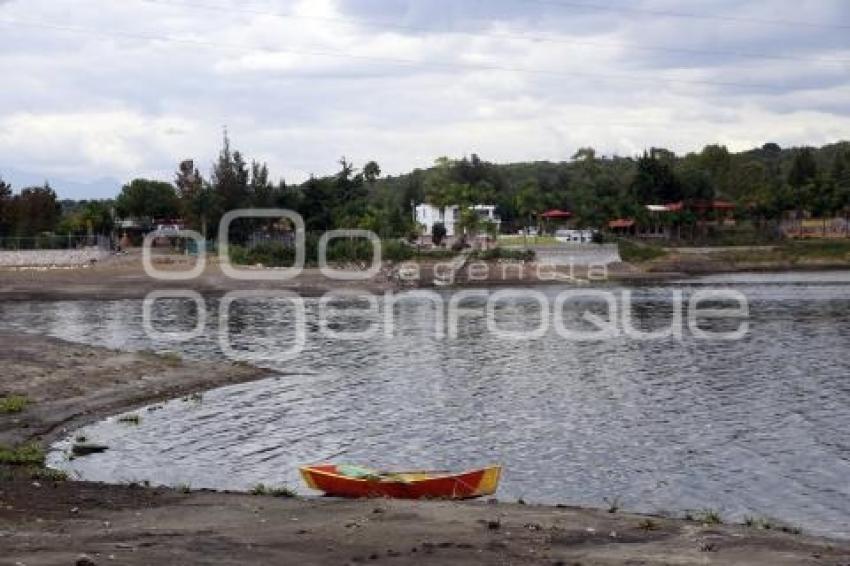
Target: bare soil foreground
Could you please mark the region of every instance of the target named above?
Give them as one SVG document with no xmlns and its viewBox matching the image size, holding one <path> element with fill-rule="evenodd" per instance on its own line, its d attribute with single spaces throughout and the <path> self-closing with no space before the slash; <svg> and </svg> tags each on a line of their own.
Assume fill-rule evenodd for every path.
<svg viewBox="0 0 850 566">
<path fill-rule="evenodd" d="M 172 489 L 62 481 L 35 465 L 5 464 L 0 470 L 0 563 L 14 565 L 167 564 L 298 565 L 321 564 L 659 564 L 850 565 L 850 543 L 770 530 L 575 508 L 496 503 L 408 502 L 380 500 L 347 501 L 319 498 L 286 498 L 232 493 L 184 492 Z M 7 460 L 13 448 L 32 441 L 39 448 L 74 427 L 115 412 L 217 386 L 260 378 L 264 373 L 246 366 L 191 363 L 151 354 L 132 354 L 68 343 L 51 338 L 0 334 L 0 396 L 22 395 L 29 401 L 20 412 L 0 415 L 0 438 Z"/>
</svg>

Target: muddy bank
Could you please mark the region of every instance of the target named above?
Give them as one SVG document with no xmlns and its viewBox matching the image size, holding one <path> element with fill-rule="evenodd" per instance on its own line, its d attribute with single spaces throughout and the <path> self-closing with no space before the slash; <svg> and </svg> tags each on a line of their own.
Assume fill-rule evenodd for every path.
<svg viewBox="0 0 850 566">
<path fill-rule="evenodd" d="M 589 271 L 588 266 L 558 267 L 528 263 L 493 261 L 471 261 L 453 273 L 447 261 L 421 260 L 414 271 L 403 271 L 399 265 L 386 265 L 375 277 L 360 281 L 343 281 L 327 278 L 316 268 L 305 268 L 299 276 L 287 281 L 246 281 L 229 278 L 221 270 L 216 260 L 211 260 L 201 275 L 191 281 L 163 281 L 149 277 L 145 272 L 139 254 L 111 257 L 105 261 L 83 267 L 51 269 L 41 268 L 0 268 L 0 300 L 97 300 L 142 299 L 151 292 L 172 289 L 190 289 L 206 296 L 221 296 L 230 291 L 247 290 L 290 290 L 306 297 L 321 296 L 333 290 L 363 290 L 374 294 L 418 288 L 520 286 L 562 284 L 584 284 L 588 282 L 621 281 L 654 281 L 683 275 L 679 273 L 650 272 L 624 263 L 612 264 L 604 268 L 597 267 Z M 180 257 L 164 258 L 156 267 L 166 272 L 192 269 L 192 260 Z"/>
<path fill-rule="evenodd" d="M 310 268 L 304 269 L 301 275 L 289 281 L 246 281 L 229 278 L 221 270 L 215 258 L 211 258 L 205 269 L 198 277 L 188 281 L 168 281 L 151 278 L 144 270 L 140 254 L 134 252 L 130 255 L 110 257 L 104 261 L 82 267 L 50 269 L 44 268 L 0 268 L 0 300 L 95 300 L 142 299 L 151 292 L 172 289 L 190 289 L 206 296 L 219 296 L 231 291 L 246 290 L 284 289 L 294 291 L 303 296 L 320 296 L 332 289 L 349 288 L 364 289 L 378 293 L 391 287 L 386 277 L 380 275 L 370 280 L 349 282 L 327 279 L 318 269 Z M 179 256 L 157 258 L 154 265 L 157 269 L 167 273 L 192 270 L 194 260 Z"/>
<path fill-rule="evenodd" d="M 831 565 L 845 564 L 850 557 L 847 546 L 781 533 L 608 513 L 572 508 L 555 508 L 509 504 L 381 501 L 348 501 L 325 499 L 282 500 L 269 497 L 218 493 L 183 494 L 162 490 L 67 483 L 37 487 L 29 485 L 3 495 L 4 506 L 0 510 L 0 547 L 7 564 L 70 565 L 83 553 L 99 564 L 311 565 L 380 564 L 482 565 L 625 564 L 745 564 L 770 566 Z"/>
<path fill-rule="evenodd" d="M 0 300 L 95 300 L 142 299 L 153 291 L 191 289 L 205 296 L 221 296 L 231 291 L 248 290 L 289 290 L 306 297 L 314 297 L 338 290 L 361 290 L 375 294 L 411 289 L 525 286 L 561 284 L 570 285 L 600 284 L 606 282 L 639 284 L 719 273 L 805 271 L 850 269 L 850 261 L 812 258 L 791 259 L 775 254 L 743 248 L 740 252 L 725 250 L 720 252 L 708 250 L 704 253 L 681 253 L 674 251 L 663 257 L 640 263 L 613 263 L 606 266 L 556 266 L 527 262 L 471 260 L 455 271 L 450 268 L 451 260 L 424 259 L 404 264 L 416 268 L 385 264 L 378 274 L 366 280 L 344 281 L 328 278 L 316 268 L 305 268 L 299 276 L 287 281 L 247 281 L 229 278 L 223 273 L 216 259 L 212 257 L 200 276 L 189 281 L 165 281 L 152 278 L 145 273 L 139 254 L 113 256 L 95 264 L 71 268 L 0 268 Z M 190 271 L 194 260 L 179 256 L 157 258 L 156 268 L 165 272 Z"/>
<path fill-rule="evenodd" d="M 755 272 L 822 271 L 850 269 L 850 259 L 838 257 L 810 257 L 790 256 L 775 246 L 755 247 L 740 246 L 723 248 L 700 248 L 670 249 L 666 256 L 636 265 L 637 269 L 646 274 L 660 274 L 679 273 L 691 276 L 710 275 L 724 273 Z"/>
<path fill-rule="evenodd" d="M 71 343 L 50 337 L 4 333 L 0 327 L 0 396 L 23 396 L 29 401 L 20 413 L 0 414 L 0 444 L 10 445 L 31 442 L 48 443 L 54 441 L 65 432 L 122 411 L 212 388 L 266 377 L 270 372 L 247 365 L 226 363 L 184 362 L 178 357 L 162 356 L 149 352 L 131 353 Z"/>
<path fill-rule="evenodd" d="M 187 492 L 172 489 L 62 481 L 28 474 L 19 467 L 5 467 L 0 484 L 0 553 L 3 563 L 28 565 L 73 564 L 84 553 L 96 564 L 463 564 L 846 564 L 850 559 L 850 544 L 777 531 L 564 507 L 547 507 L 501 503 L 404 502 L 379 500 L 287 499 L 231 493 Z M 29 401 L 22 412 L 0 416 L 0 437 L 5 445 L 33 441 L 43 446 L 65 430 L 109 414 L 159 400 L 219 386 L 263 377 L 263 372 L 242 365 L 186 363 L 173 358 L 117 352 L 43 337 L 0 334 L 0 393 L 26 395 Z"/>
</svg>

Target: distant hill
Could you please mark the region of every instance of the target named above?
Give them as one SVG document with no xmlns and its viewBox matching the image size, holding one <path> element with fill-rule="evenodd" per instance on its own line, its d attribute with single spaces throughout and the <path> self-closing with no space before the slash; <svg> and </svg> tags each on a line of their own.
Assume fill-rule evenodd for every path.
<svg viewBox="0 0 850 566">
<path fill-rule="evenodd" d="M 117 179 L 109 177 L 104 177 L 88 181 L 75 181 L 54 176 L 48 176 L 5 166 L 0 163 L 0 178 L 11 185 L 15 191 L 28 186 L 41 186 L 47 181 L 57 194 L 60 199 L 77 200 L 112 199 L 119 193 L 123 183 Z"/>
</svg>

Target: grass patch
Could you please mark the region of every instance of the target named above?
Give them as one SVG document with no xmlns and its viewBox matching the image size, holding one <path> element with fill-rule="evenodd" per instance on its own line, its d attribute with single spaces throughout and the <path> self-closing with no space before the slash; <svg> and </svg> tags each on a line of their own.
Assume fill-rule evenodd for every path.
<svg viewBox="0 0 850 566">
<path fill-rule="evenodd" d="M 781 252 L 790 259 L 803 259 L 807 258 L 820 259 L 847 260 L 850 256 L 850 240 L 792 240 L 784 243 L 780 248 Z"/>
<path fill-rule="evenodd" d="M 45 451 L 36 444 L 27 444 L 12 448 L 4 446 L 0 446 L 0 464 L 15 465 L 24 465 L 43 466 L 45 459 Z"/>
<path fill-rule="evenodd" d="M 724 523 L 720 514 L 717 510 L 709 509 L 703 509 L 703 510 L 695 514 L 694 517 L 695 520 L 707 525 L 719 525 Z"/>
<path fill-rule="evenodd" d="M 536 246 L 556 246 L 562 243 L 553 236 L 529 236 L 525 237 L 521 235 L 502 235 L 498 237 L 498 242 L 510 245 L 522 245 L 524 244 Z"/>
<path fill-rule="evenodd" d="M 654 245 L 639 243 L 629 240 L 621 240 L 618 245 L 621 259 L 625 262 L 636 263 L 645 262 L 665 256 L 667 252 L 661 248 Z"/>
<path fill-rule="evenodd" d="M 68 474 L 63 471 L 49 468 L 37 467 L 32 467 L 28 472 L 30 479 L 39 481 L 56 482 L 63 482 L 68 480 Z"/>
<path fill-rule="evenodd" d="M 735 263 L 797 263 L 802 261 L 811 260 L 817 261 L 850 262 L 850 240 L 787 240 L 775 246 L 772 251 L 758 250 L 729 251 L 722 254 L 718 254 L 718 258 Z"/>
<path fill-rule="evenodd" d="M 504 260 L 527 261 L 534 261 L 536 253 L 532 250 L 520 249 L 519 250 L 497 247 L 491 249 L 473 253 L 473 257 L 483 260 Z"/>
<path fill-rule="evenodd" d="M 182 483 L 177 485 L 175 489 L 181 493 L 187 494 L 191 493 L 192 489 L 190 484 L 186 483 Z"/>
<path fill-rule="evenodd" d="M 159 355 L 160 358 L 170 365 L 180 365 L 183 360 L 182 356 L 179 352 L 168 351 L 160 354 Z"/>
<path fill-rule="evenodd" d="M 8 396 L 0 397 L 0 414 L 9 414 L 22 412 L 29 403 L 28 397 L 17 395 Z"/>
<path fill-rule="evenodd" d="M 798 527 L 782 524 L 765 517 L 758 517 L 746 516 L 744 519 L 744 525 L 750 528 L 754 528 L 762 530 L 776 530 L 778 531 L 797 535 L 802 533 L 802 529 Z"/>
<path fill-rule="evenodd" d="M 275 487 L 267 486 L 262 483 L 260 483 L 253 487 L 250 493 L 256 496 L 268 496 L 286 498 L 294 498 L 298 495 L 292 490 L 285 486 Z"/>
</svg>

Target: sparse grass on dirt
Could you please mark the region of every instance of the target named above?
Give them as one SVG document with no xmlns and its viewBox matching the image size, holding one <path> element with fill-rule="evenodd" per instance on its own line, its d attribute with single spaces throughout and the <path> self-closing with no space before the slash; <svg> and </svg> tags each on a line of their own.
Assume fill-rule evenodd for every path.
<svg viewBox="0 0 850 566">
<path fill-rule="evenodd" d="M 6 414 L 19 413 L 23 411 L 29 403 L 27 396 L 15 395 L 11 395 L 0 397 L 0 414 Z"/>
<path fill-rule="evenodd" d="M 659 258 L 668 254 L 665 250 L 657 246 L 644 243 L 638 243 L 628 240 L 621 240 L 619 243 L 619 251 L 621 259 L 625 262 L 634 263 L 639 263 Z"/>
<path fill-rule="evenodd" d="M 26 465 L 43 466 L 45 459 L 45 453 L 43 449 L 36 444 L 27 444 L 14 447 L 0 446 L 0 464 L 15 465 Z"/>
<path fill-rule="evenodd" d="M 259 483 L 249 492 L 253 495 L 262 496 L 267 496 L 287 498 L 292 498 L 297 497 L 297 494 L 289 488 L 285 486 L 274 487 Z"/>
</svg>

